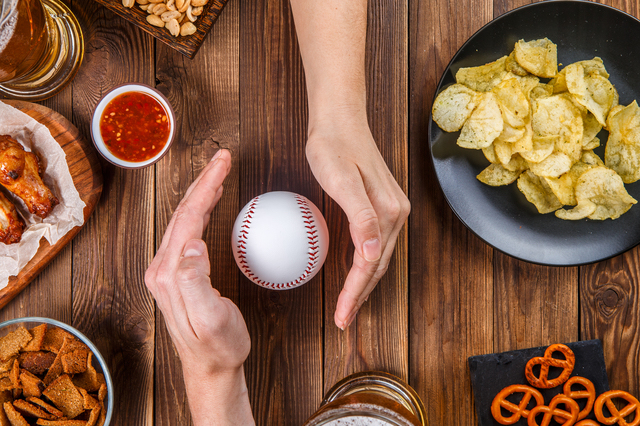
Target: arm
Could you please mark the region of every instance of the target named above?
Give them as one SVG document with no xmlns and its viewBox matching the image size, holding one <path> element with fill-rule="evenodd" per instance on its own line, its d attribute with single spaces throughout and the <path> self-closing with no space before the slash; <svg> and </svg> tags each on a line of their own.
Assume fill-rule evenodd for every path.
<svg viewBox="0 0 640 426">
<path fill-rule="evenodd" d="M 311 170 L 322 187 L 343 209 L 349 221 L 351 235 L 355 248 L 353 263 L 338 300 L 334 319 L 337 326 L 343 329 L 351 323 L 360 307 L 386 271 L 399 233 L 410 211 L 410 203 L 390 172 L 376 145 L 368 125 L 366 110 L 365 50 L 367 12 L 367 0 L 291 0 L 306 79 L 309 107 L 309 125 L 306 151 Z"/>
<path fill-rule="evenodd" d="M 221 149 L 190 187 L 174 213 L 166 231 L 159 249 L 145 275 L 145 282 L 162 312 L 169 332 L 181 359 L 185 384 L 193 419 L 195 425 L 254 425 L 243 370 L 243 364 L 250 350 L 250 338 L 242 315 L 236 306 L 211 286 L 209 258 L 206 245 L 201 239 L 213 209 L 222 195 L 222 183 L 229 171 L 231 163 L 229 152 Z"/>
</svg>

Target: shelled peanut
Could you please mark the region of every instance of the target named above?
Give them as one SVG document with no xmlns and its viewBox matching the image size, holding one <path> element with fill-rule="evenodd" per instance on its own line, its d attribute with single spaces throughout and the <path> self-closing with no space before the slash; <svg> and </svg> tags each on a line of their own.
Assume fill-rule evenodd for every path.
<svg viewBox="0 0 640 426">
<path fill-rule="evenodd" d="M 122 0 L 123 6 L 130 8 L 137 4 L 139 8 L 148 13 L 147 20 L 150 24 L 160 28 L 165 27 L 174 37 L 183 36 L 187 36 L 196 33 L 196 27 L 194 24 L 198 17 L 203 13 L 203 9 L 209 0 Z"/>
</svg>

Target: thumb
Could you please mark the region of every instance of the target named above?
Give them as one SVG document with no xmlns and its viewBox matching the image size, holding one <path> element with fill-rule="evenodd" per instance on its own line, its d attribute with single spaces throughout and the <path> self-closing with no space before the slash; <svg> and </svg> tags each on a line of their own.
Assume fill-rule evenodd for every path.
<svg viewBox="0 0 640 426">
<path fill-rule="evenodd" d="M 193 239 L 186 242 L 179 262 L 176 277 L 178 287 L 188 313 L 200 306 L 217 293 L 211 286 L 210 277 L 210 263 L 206 244 L 201 239 Z"/>
</svg>

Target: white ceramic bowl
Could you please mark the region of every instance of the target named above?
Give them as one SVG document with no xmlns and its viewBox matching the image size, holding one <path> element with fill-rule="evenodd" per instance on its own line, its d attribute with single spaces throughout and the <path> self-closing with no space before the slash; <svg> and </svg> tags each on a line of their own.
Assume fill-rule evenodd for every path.
<svg viewBox="0 0 640 426">
<path fill-rule="evenodd" d="M 115 87 L 105 94 L 96 107 L 93 114 L 91 126 L 91 134 L 94 145 L 99 152 L 106 160 L 115 165 L 123 168 L 136 169 L 143 168 L 152 165 L 163 157 L 169 150 L 173 142 L 175 135 L 176 123 L 175 114 L 169 102 L 163 94 L 154 88 L 144 84 L 138 83 L 131 83 Z M 165 145 L 161 151 L 153 157 L 147 160 L 139 162 L 132 162 L 120 159 L 111 153 L 104 142 L 100 130 L 100 119 L 106 106 L 117 96 L 127 92 L 142 92 L 151 96 L 161 104 L 164 108 L 170 121 L 170 131 L 168 139 Z"/>
<path fill-rule="evenodd" d="M 73 335 L 89 347 L 93 354 L 94 366 L 98 372 L 103 373 L 107 387 L 107 396 L 105 402 L 106 410 L 106 414 L 104 426 L 109 426 L 114 410 L 114 388 L 110 373 L 107 364 L 95 345 L 83 334 L 78 330 L 67 324 L 53 319 L 42 317 L 24 317 L 10 320 L 0 323 L 0 337 L 4 336 L 15 330 L 21 325 L 28 329 L 33 328 L 44 323 L 54 327 L 58 327 L 67 331 Z"/>
</svg>

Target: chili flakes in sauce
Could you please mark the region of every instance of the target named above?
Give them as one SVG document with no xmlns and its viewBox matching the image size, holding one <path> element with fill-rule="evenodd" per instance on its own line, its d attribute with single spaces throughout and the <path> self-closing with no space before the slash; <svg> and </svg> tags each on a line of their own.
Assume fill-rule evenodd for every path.
<svg viewBox="0 0 640 426">
<path fill-rule="evenodd" d="M 113 155 L 122 160 L 132 162 L 142 162 L 154 157 L 161 151 L 168 141 L 170 130 L 169 116 L 162 105 L 154 97 L 142 92 L 125 92 L 112 99 L 105 108 L 100 121 L 100 132 L 106 146 Z"/>
</svg>

